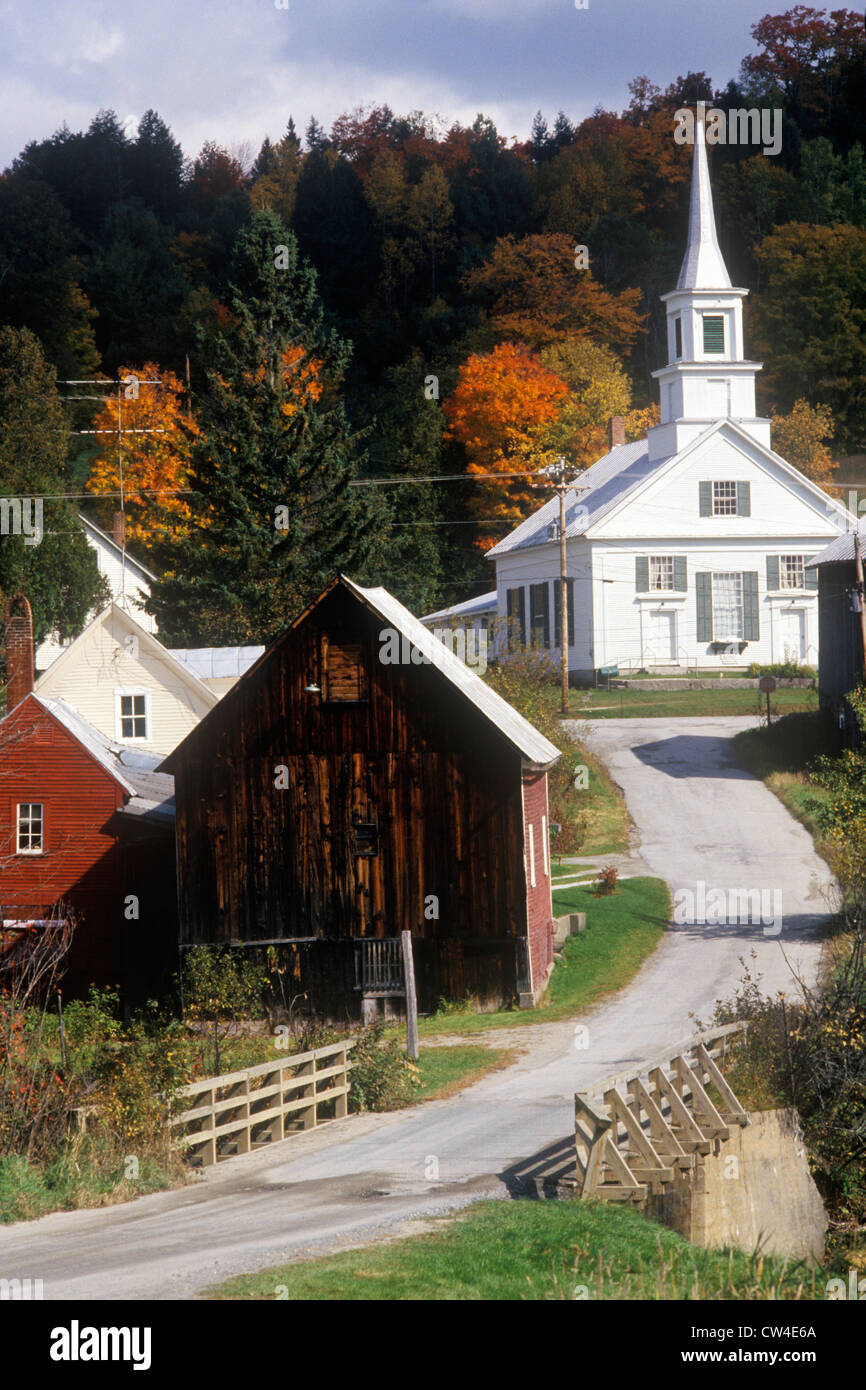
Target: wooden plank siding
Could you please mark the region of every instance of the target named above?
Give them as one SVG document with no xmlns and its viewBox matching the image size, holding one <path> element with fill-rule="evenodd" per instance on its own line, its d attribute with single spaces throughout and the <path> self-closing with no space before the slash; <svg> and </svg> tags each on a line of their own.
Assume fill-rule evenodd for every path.
<svg viewBox="0 0 866 1390">
<path fill-rule="evenodd" d="M 36 698 L 30 696 L 0 723 L 0 914 L 10 920 L 47 916 L 60 901 L 74 911 L 77 923 L 63 981 L 64 996 L 85 995 L 91 984 L 120 987 L 124 999 L 144 998 L 155 986 L 166 985 L 176 964 L 175 898 L 170 826 L 158 833 L 117 814 L 126 798 L 122 787 Z M 17 854 L 16 810 L 19 802 L 36 802 L 44 805 L 44 853 Z M 135 893 L 139 897 L 140 916 L 128 921 L 123 911 L 126 895 Z"/>
<path fill-rule="evenodd" d="M 448 952 L 425 953 L 422 944 L 462 940 L 461 957 L 476 956 L 469 977 L 511 992 L 516 971 L 514 943 L 527 933 L 520 753 L 433 664 L 384 664 L 380 659 L 382 621 L 345 589 L 338 585 L 278 642 L 162 766 L 175 774 L 181 941 L 187 943 L 312 938 L 344 943 L 351 963 L 351 938 L 395 936 L 407 928 L 419 944 L 418 972 L 432 990 L 466 971 L 448 968 Z M 357 821 L 375 825 L 375 854 L 360 853 Z M 337 690 L 322 666 L 335 647 L 342 653 Z M 357 680 L 344 664 L 346 652 L 361 663 Z M 425 898 L 437 897 L 439 916 L 425 915 Z M 365 699 L 334 699 L 335 693 L 353 695 L 365 689 Z M 311 957 L 301 940 L 292 958 Z"/>
</svg>

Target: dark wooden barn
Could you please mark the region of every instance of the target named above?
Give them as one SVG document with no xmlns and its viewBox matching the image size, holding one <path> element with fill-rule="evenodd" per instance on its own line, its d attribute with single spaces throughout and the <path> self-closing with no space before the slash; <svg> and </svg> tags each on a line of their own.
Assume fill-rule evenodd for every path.
<svg viewBox="0 0 866 1390">
<path fill-rule="evenodd" d="M 819 647 L 819 698 L 821 707 L 830 715 L 846 742 L 853 745 L 859 742 L 859 731 L 856 719 L 845 697 L 863 683 L 864 661 L 863 634 L 860 609 L 864 598 L 859 594 L 855 560 L 854 531 L 839 537 L 815 558 L 809 567 L 818 572 Z"/>
<path fill-rule="evenodd" d="M 236 943 L 248 949 L 272 944 L 286 963 L 290 991 L 321 1017 L 357 1018 L 374 941 L 381 957 L 404 929 L 412 932 L 420 1008 L 433 1009 L 439 997 L 475 996 L 490 1007 L 515 996 L 536 1000 L 549 976 L 553 957 L 546 771 L 560 753 L 383 589 L 362 589 L 341 575 L 289 628 L 160 766 L 175 777 L 181 943 Z"/>
</svg>

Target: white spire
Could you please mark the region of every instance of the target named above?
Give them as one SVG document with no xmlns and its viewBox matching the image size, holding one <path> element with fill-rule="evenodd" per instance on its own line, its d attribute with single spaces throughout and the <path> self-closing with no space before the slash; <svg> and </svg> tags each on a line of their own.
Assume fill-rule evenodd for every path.
<svg viewBox="0 0 866 1390">
<path fill-rule="evenodd" d="M 694 150 L 691 191 L 688 244 L 677 284 L 677 290 L 702 289 L 722 290 L 731 287 L 731 281 L 722 257 L 717 238 L 706 148 L 704 122 L 704 103 L 699 101 L 694 130 Z"/>
</svg>

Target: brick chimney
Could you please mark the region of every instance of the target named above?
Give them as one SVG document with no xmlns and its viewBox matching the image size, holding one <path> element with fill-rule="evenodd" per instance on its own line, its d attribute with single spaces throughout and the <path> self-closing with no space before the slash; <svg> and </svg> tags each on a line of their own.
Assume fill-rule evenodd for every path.
<svg viewBox="0 0 866 1390">
<path fill-rule="evenodd" d="M 117 546 L 122 548 L 125 543 L 125 514 L 121 511 L 115 511 L 113 515 L 112 537 Z"/>
<path fill-rule="evenodd" d="M 7 688 L 6 693 L 6 708 L 8 713 L 32 691 L 34 683 L 34 655 L 32 610 L 28 600 L 23 594 L 17 593 L 7 601 L 5 613 L 5 649 Z"/>
<path fill-rule="evenodd" d="M 610 449 L 620 446 L 625 444 L 625 422 L 624 417 L 618 415 L 611 418 L 609 422 L 609 445 Z"/>
</svg>

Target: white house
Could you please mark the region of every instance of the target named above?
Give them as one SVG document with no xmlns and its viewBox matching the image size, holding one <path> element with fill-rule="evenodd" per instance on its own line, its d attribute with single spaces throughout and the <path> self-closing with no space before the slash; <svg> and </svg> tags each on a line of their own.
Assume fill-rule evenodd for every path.
<svg viewBox="0 0 866 1390">
<path fill-rule="evenodd" d="M 166 648 L 125 609 L 113 602 L 98 614 L 37 680 L 33 691 L 41 698 L 62 700 L 111 742 L 167 756 L 219 700 L 219 694 L 202 681 L 189 666 Z"/>
<path fill-rule="evenodd" d="M 88 544 L 95 550 L 100 574 L 108 580 L 111 601 L 133 614 L 139 626 L 152 634 L 158 630 L 156 620 L 143 610 L 143 602 L 150 596 L 152 583 L 157 578 L 149 569 L 131 557 L 126 549 L 84 515 L 79 513 Z M 71 643 L 61 642 L 56 634 L 45 639 L 36 650 L 35 663 L 37 671 L 45 671 Z"/>
<path fill-rule="evenodd" d="M 756 417 L 755 378 L 761 366 L 744 358 L 742 304 L 748 290 L 732 287 L 717 241 L 703 127 L 698 121 L 694 149 L 688 245 L 676 289 L 662 297 L 667 313 L 669 363 L 655 373 L 661 396 L 661 421 L 644 440 L 626 444 L 613 421 L 611 451 L 581 475 L 579 489 L 568 495 L 566 513 L 569 669 L 581 679 L 604 667 L 696 666 L 777 662 L 790 658 L 814 666 L 818 659 L 817 582 L 805 563 L 850 525 L 848 510 L 770 449 L 770 421 Z M 559 654 L 559 500 L 554 497 L 487 553 L 495 562 L 498 613 L 530 640 Z"/>
</svg>

